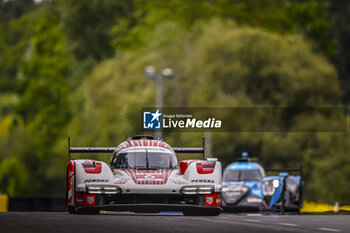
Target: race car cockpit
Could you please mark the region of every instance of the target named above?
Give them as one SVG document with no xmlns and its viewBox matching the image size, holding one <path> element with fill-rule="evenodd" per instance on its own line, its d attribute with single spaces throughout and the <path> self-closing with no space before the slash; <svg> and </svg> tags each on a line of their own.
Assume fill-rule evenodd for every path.
<svg viewBox="0 0 350 233">
<path fill-rule="evenodd" d="M 178 168 L 178 163 L 176 155 L 172 151 L 165 149 L 160 151 L 158 150 L 147 149 L 141 150 L 136 150 L 124 149 L 114 155 L 111 160 L 110 164 L 111 168 L 118 169 L 131 169 L 146 170 L 169 169 L 174 169 Z"/>
<path fill-rule="evenodd" d="M 260 168 L 261 169 L 247 170 L 227 170 L 224 172 L 223 179 L 225 181 L 259 181 L 265 177 L 265 172 Z"/>
</svg>

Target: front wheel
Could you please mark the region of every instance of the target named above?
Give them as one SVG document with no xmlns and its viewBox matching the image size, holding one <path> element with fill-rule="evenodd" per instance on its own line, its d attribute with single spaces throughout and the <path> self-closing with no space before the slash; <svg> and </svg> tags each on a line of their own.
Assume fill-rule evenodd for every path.
<svg viewBox="0 0 350 233">
<path fill-rule="evenodd" d="M 184 216 L 216 216 L 220 215 L 221 211 L 219 210 L 213 209 L 209 209 L 207 210 L 197 210 L 183 211 Z"/>
<path fill-rule="evenodd" d="M 76 211 L 77 214 L 90 215 L 98 215 L 100 211 L 97 209 L 92 208 L 92 209 L 87 208 L 85 209 L 81 209 Z"/>
<path fill-rule="evenodd" d="M 76 211 L 74 206 L 68 206 L 68 212 L 71 214 L 76 214 Z"/>
</svg>

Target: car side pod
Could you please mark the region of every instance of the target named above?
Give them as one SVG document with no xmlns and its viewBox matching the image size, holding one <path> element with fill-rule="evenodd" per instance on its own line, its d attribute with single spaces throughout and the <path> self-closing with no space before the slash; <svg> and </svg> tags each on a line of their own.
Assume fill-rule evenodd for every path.
<svg viewBox="0 0 350 233">
<path fill-rule="evenodd" d="M 285 172 L 281 172 L 283 173 L 279 173 L 280 179 L 281 179 L 283 184 L 282 189 L 281 198 L 280 196 L 281 202 L 281 213 L 284 214 L 285 212 L 285 200 L 284 196 L 286 188 L 286 179 L 289 175 L 289 173 Z"/>
<path fill-rule="evenodd" d="M 280 174 L 278 178 L 273 180 L 272 182 L 273 188 L 274 186 L 275 191 L 271 198 L 270 205 L 269 203 L 269 208 L 270 208 L 274 205 L 279 201 L 282 200 L 280 201 L 284 202 L 283 193 L 284 195 L 285 185 L 285 177 L 288 177 L 288 173 L 281 173 Z M 282 207 L 283 205 L 285 203 L 282 203 Z M 282 176 L 280 175 L 282 174 Z"/>
</svg>

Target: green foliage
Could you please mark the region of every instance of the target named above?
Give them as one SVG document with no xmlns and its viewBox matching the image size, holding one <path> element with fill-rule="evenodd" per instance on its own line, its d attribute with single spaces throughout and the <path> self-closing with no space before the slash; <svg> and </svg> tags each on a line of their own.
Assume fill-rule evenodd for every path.
<svg viewBox="0 0 350 233">
<path fill-rule="evenodd" d="M 201 79 L 196 81 L 198 89 L 201 83 L 215 85 L 212 91 L 223 90 L 223 96 L 212 101 L 218 103 L 222 106 L 229 106 L 230 97 L 244 91 L 253 103 L 260 105 L 287 106 L 316 106 L 322 104 L 337 104 L 341 94 L 334 69 L 322 58 L 311 53 L 306 43 L 299 36 L 280 36 L 249 28 L 233 30 L 228 27 L 223 26 L 216 20 L 207 27 L 206 35 L 199 39 L 198 46 L 203 49 L 198 50 L 197 59 Z M 210 40 L 206 39 L 211 36 Z"/>
<path fill-rule="evenodd" d="M 58 27 L 59 23 L 57 15 L 53 12 L 47 12 L 45 17 L 39 20 L 34 30 L 32 41 L 33 54 L 28 61 L 23 67 L 23 77 L 20 84 L 23 94 L 17 109 L 19 113 L 23 116 L 24 120 L 36 133 L 36 138 L 40 147 L 45 148 L 53 146 L 57 137 L 61 134 L 62 128 L 68 121 L 70 116 L 69 107 L 66 96 L 69 91 L 67 82 L 68 70 L 67 55 L 65 51 L 65 40 Z"/>
<path fill-rule="evenodd" d="M 29 12 L 35 8 L 35 4 L 33 0 L 0 0 L 0 21 L 1 23 L 5 23 L 11 21 L 11 20 L 19 18 L 26 13 Z"/>
<path fill-rule="evenodd" d="M 18 93 L 11 98 L 12 102 L 2 105 L 2 112 L 9 112 L 13 114 L 12 119 L 8 115 L 0 120 L 3 124 L 1 137 L 5 137 L 0 149 L 0 165 L 8 168 L 3 170 L 1 177 L 0 189 L 15 195 L 24 194 L 63 192 L 64 182 L 62 178 L 65 171 L 52 174 L 52 171 L 57 171 L 55 162 L 57 155 L 54 151 L 58 138 L 63 135 L 63 131 L 71 116 L 67 95 L 69 91 L 68 80 L 69 76 L 68 57 L 66 50 L 65 39 L 59 28 L 59 18 L 56 10 L 49 5 L 36 12 L 38 17 L 30 31 L 30 40 L 25 37 L 19 38 L 27 41 L 29 53 L 23 58 L 21 69 L 21 79 L 16 82 Z M 46 189 L 55 183 L 62 185 L 53 186 L 48 190 Z M 6 95 L 2 95 L 5 101 Z"/>
<path fill-rule="evenodd" d="M 2 192 L 6 193 L 11 196 L 18 194 L 19 194 L 24 191 L 20 189 L 23 188 L 21 187 L 25 186 L 28 181 L 25 176 L 25 179 L 21 178 L 24 176 L 22 174 L 26 172 L 24 168 L 22 163 L 15 157 L 10 157 L 12 158 L 0 161 L 0 187 Z"/>
<path fill-rule="evenodd" d="M 142 106 L 148 106 L 152 105 L 154 98 L 153 94 L 154 90 L 145 80 L 142 70 L 147 63 L 140 59 L 139 54 L 130 54 L 118 57 L 100 64 L 87 79 L 85 83 L 85 104 L 84 119 L 83 123 L 85 130 L 82 136 L 89 132 L 90 141 L 95 145 L 102 144 L 114 145 L 119 141 L 124 140 L 126 135 L 139 133 L 140 129 L 138 125 L 134 123 L 140 120 L 136 112 L 141 113 Z M 106 125 L 111 125 L 108 127 L 103 127 Z"/>
<path fill-rule="evenodd" d="M 210 1 L 194 0 L 196 1 L 162 0 L 149 1 L 141 0 L 134 0 L 134 10 L 128 16 L 120 20 L 113 28 L 113 41 L 114 47 L 118 50 L 133 49 L 137 49 L 143 46 L 148 39 L 149 32 L 157 25 L 161 22 L 168 21 L 172 21 L 176 22 L 181 26 L 190 30 L 198 21 L 202 21 L 206 22 L 215 17 L 234 20 L 240 25 L 247 25 L 262 28 L 266 30 L 283 34 L 288 33 L 302 33 L 313 42 L 314 49 L 321 52 L 330 58 L 334 53 L 334 41 L 330 35 L 330 25 L 328 17 L 327 7 L 327 3 L 318 1 L 302 1 L 264 0 L 257 1 L 253 0 L 218 0 Z"/>
<path fill-rule="evenodd" d="M 15 94 L 2 94 L 4 95 L 0 95 L 0 119 L 3 117 L 5 117 L 13 112 L 13 110 L 18 103 L 19 101 L 19 97 Z"/>
<path fill-rule="evenodd" d="M 329 1 L 330 6 L 329 8 L 333 35 L 336 41 L 336 53 L 332 58 L 333 62 L 337 69 L 339 78 L 342 84 L 342 88 L 344 92 L 344 100 L 345 104 L 348 104 L 350 100 L 350 78 L 349 80 L 350 72 L 350 56 L 349 58 L 350 50 L 350 46 L 348 41 L 350 40 L 350 2 L 345 0 L 336 0 L 334 1 Z"/>
<path fill-rule="evenodd" d="M 23 158 L 24 155 L 31 157 L 30 154 L 22 153 L 23 152 L 29 152 L 22 150 L 26 148 L 25 150 L 30 150 L 30 141 L 24 140 L 23 139 L 28 139 L 27 135 L 23 127 L 23 123 L 19 117 L 14 115 L 8 115 L 0 120 L 0 192 L 4 192 L 10 195 L 17 195 L 25 193 L 31 190 L 30 186 L 29 177 L 31 169 L 27 170 L 27 166 L 30 166 L 30 163 L 24 163 L 28 161 L 26 157 L 23 161 Z M 28 143 L 24 146 L 16 143 L 24 143 Z"/>
<path fill-rule="evenodd" d="M 32 24 L 35 19 L 34 15 L 28 14 L 19 19 L 10 21 L 6 24 L 0 24 L 0 64 L 1 62 L 0 71 L 0 92 L 15 92 L 17 80 L 21 78 L 21 72 L 19 72 L 19 68 L 23 65 L 25 58 L 24 54 L 31 51 L 28 48 L 30 33 L 32 29 Z"/>
<path fill-rule="evenodd" d="M 295 1 L 287 7 L 287 12 L 288 18 L 291 20 L 290 25 L 294 21 L 296 25 L 295 27 L 296 31 L 304 34 L 306 38 L 312 40 L 314 48 L 318 51 L 322 52 L 326 57 L 331 58 L 335 53 L 335 40 L 331 35 L 331 23 L 329 19 L 330 15 L 328 11 L 329 3 L 320 1 L 306 1 L 301 3 L 297 1 Z"/>
<path fill-rule="evenodd" d="M 331 203 L 336 202 L 340 200 L 344 202 L 349 202 L 348 193 L 345 188 L 340 187 L 348 187 L 348 179 L 350 172 L 350 163 L 348 153 L 349 149 L 349 137 L 340 137 L 335 135 L 327 141 L 323 140 L 322 148 L 330 150 L 325 154 L 322 159 L 316 159 L 312 161 L 312 173 L 311 178 L 309 184 L 311 185 L 306 190 L 313 194 L 312 197 L 317 201 L 327 201 Z M 328 188 L 326 190 L 323 186 L 326 184 Z M 330 193 L 329 190 L 334 190 Z M 326 146 L 330 146 L 327 149 Z"/>
<path fill-rule="evenodd" d="M 111 46 L 111 26 L 117 23 L 118 18 L 123 17 L 127 17 L 130 10 L 132 9 L 133 1 L 125 0 L 121 0 L 117 1 L 113 0 L 95 0 L 91 1 L 83 0 L 59 0 L 60 4 L 63 28 L 69 42 L 68 46 L 78 61 L 81 61 L 91 57 L 96 60 L 100 60 L 107 57 L 110 57 L 115 53 Z"/>
</svg>

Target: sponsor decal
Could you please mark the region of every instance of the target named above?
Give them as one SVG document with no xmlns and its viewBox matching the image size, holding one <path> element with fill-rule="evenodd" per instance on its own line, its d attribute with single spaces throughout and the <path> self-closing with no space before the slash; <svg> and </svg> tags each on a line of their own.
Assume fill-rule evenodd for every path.
<svg viewBox="0 0 350 233">
<path fill-rule="evenodd" d="M 219 197 L 217 200 L 216 198 L 216 203 L 221 203 L 222 201 L 221 197 L 220 199 Z"/>
<path fill-rule="evenodd" d="M 107 182 L 110 180 L 104 179 L 88 179 L 84 181 L 84 183 L 88 183 L 101 182 Z"/>
<path fill-rule="evenodd" d="M 77 202 L 83 202 L 84 201 L 83 198 L 77 198 Z"/>
<path fill-rule="evenodd" d="M 74 173 L 72 172 L 69 173 L 70 179 L 70 181 L 68 189 L 68 203 L 72 203 L 73 205 L 73 199 L 74 193 L 73 189 L 74 181 Z"/>
<path fill-rule="evenodd" d="M 91 205 L 94 204 L 95 200 L 95 197 L 93 196 L 87 196 L 87 203 Z"/>
<path fill-rule="evenodd" d="M 253 169 L 257 166 L 256 165 L 254 166 L 249 164 L 245 165 L 244 164 L 241 164 L 237 165 L 231 165 L 230 168 L 232 170 L 248 170 Z"/>
<path fill-rule="evenodd" d="M 214 183 L 214 180 L 206 179 L 202 179 L 198 180 L 191 180 L 191 183 Z"/>
<path fill-rule="evenodd" d="M 115 180 L 114 184 L 124 184 L 130 179 L 121 179 L 116 181 Z"/>
<path fill-rule="evenodd" d="M 208 205 L 212 205 L 213 203 L 213 198 L 211 195 L 210 197 L 206 197 L 206 202 Z"/>
<path fill-rule="evenodd" d="M 169 179 L 175 184 L 179 184 L 177 185 L 184 184 L 188 184 L 188 182 L 180 179 Z"/>
<path fill-rule="evenodd" d="M 223 187 L 222 191 L 225 192 L 235 192 L 239 193 L 241 192 L 245 192 L 249 191 L 249 187 L 239 184 L 235 185 L 230 185 Z"/>
<path fill-rule="evenodd" d="M 254 198 L 247 198 L 247 202 L 250 203 L 261 203 L 262 201 L 262 199 L 253 197 Z"/>
<path fill-rule="evenodd" d="M 174 170 L 166 169 L 162 169 L 151 171 L 144 170 L 124 169 L 126 170 L 122 170 L 127 173 L 132 179 L 136 184 L 143 185 L 161 185 L 166 184 L 170 175 Z"/>
<path fill-rule="evenodd" d="M 148 174 L 136 174 L 136 177 L 138 181 L 143 181 L 158 182 L 162 182 L 164 181 L 163 176 L 162 174 L 150 173 Z"/>
<path fill-rule="evenodd" d="M 147 111 L 143 112 L 143 128 L 146 129 L 160 129 L 161 127 L 161 118 L 162 112 L 161 114 L 158 108 L 156 112 Z"/>
</svg>

